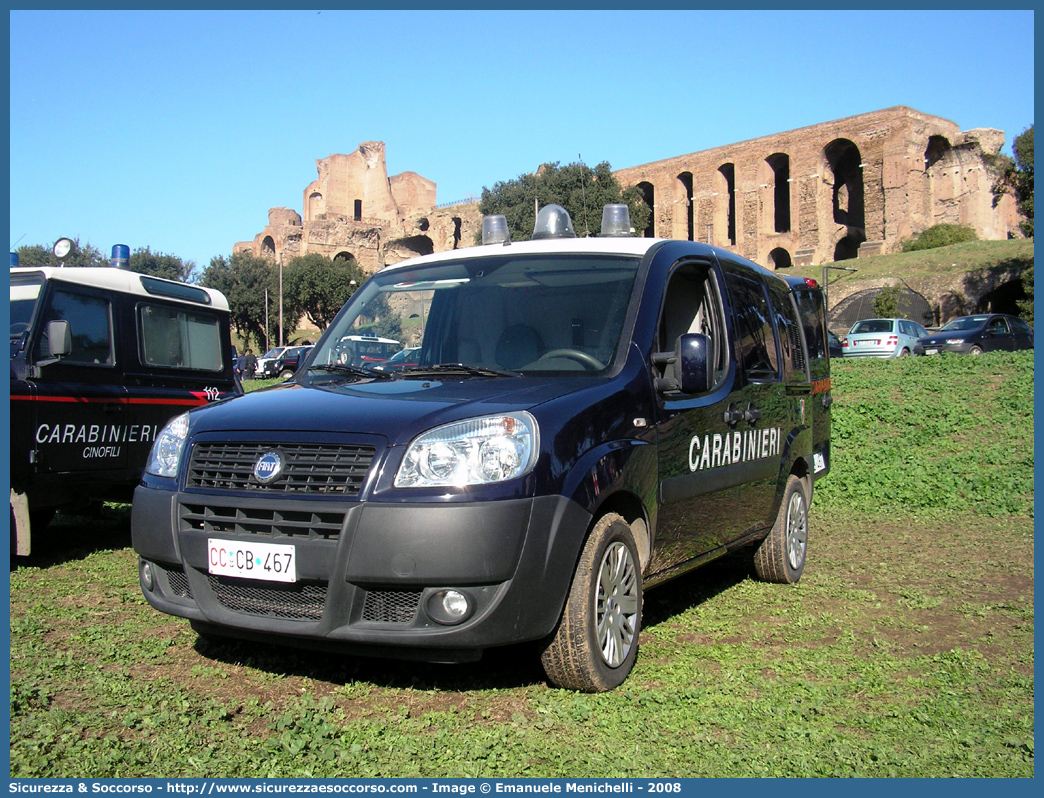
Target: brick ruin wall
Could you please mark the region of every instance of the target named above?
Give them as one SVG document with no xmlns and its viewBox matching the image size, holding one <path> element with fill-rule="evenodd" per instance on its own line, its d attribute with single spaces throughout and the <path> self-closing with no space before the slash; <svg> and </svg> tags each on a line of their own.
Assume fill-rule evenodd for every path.
<svg viewBox="0 0 1044 798">
<path fill-rule="evenodd" d="M 639 186 L 654 213 L 645 235 L 701 241 L 722 246 L 770 268 L 821 264 L 855 257 L 898 251 L 903 240 L 933 225 L 945 222 L 972 226 L 983 239 L 1003 239 L 1018 230 L 1018 219 L 1011 196 L 993 206 L 991 159 L 1004 143 L 1004 132 L 987 128 L 963 132 L 952 122 L 900 106 L 615 171 L 623 187 Z M 354 257 L 366 274 L 415 255 L 472 246 L 482 225 L 477 200 L 437 208 L 435 183 L 411 171 L 388 177 L 383 142 L 364 142 L 355 153 L 334 155 L 316 161 L 318 176 L 303 192 L 303 215 L 287 208 L 271 208 L 268 224 L 253 240 L 236 244 L 233 250 L 286 261 L 312 251 L 328 257 Z"/>
</svg>

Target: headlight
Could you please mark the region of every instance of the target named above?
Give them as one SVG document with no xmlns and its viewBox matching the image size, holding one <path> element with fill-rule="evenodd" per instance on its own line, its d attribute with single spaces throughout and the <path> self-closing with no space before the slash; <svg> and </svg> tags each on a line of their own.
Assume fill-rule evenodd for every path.
<svg viewBox="0 0 1044 798">
<path fill-rule="evenodd" d="M 475 485 L 502 482 L 525 474 L 534 466 L 538 450 L 538 429 L 536 421 L 529 413 L 521 413 L 484 417 L 454 423 L 433 429 L 421 435 L 411 443 L 395 478 L 395 486 L 400 488 Z"/>
<path fill-rule="evenodd" d="M 146 472 L 157 476 L 172 478 L 176 477 L 184 445 L 188 435 L 189 423 L 189 414 L 186 412 L 172 419 L 163 429 L 158 436 L 152 447 L 146 467 Z"/>
</svg>

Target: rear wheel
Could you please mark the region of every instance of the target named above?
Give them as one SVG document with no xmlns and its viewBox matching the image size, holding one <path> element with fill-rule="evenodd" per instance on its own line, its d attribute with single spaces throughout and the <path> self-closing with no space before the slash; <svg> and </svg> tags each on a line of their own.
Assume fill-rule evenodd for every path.
<svg viewBox="0 0 1044 798">
<path fill-rule="evenodd" d="M 629 525 L 619 515 L 607 514 L 595 524 L 581 552 L 561 619 L 542 654 L 542 664 L 550 682 L 558 687 L 586 692 L 603 692 L 614 688 L 624 681 L 634 665 L 638 648 L 643 596 L 639 556 Z"/>
<path fill-rule="evenodd" d="M 788 479 L 782 502 L 775 522 L 769 534 L 755 552 L 754 563 L 756 574 L 763 581 L 778 583 L 796 583 L 801 577 L 807 554 L 808 528 L 808 499 L 804 480 L 792 474 Z"/>
</svg>

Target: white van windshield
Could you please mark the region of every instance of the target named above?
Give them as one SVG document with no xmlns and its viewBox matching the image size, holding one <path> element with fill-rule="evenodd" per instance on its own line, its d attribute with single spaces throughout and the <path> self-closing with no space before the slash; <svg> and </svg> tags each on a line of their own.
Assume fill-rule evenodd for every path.
<svg viewBox="0 0 1044 798">
<path fill-rule="evenodd" d="M 313 367 L 345 362 L 340 342 L 380 341 L 386 358 L 403 348 L 419 348 L 418 362 L 394 373 L 405 377 L 439 365 L 458 364 L 474 368 L 521 373 L 556 372 L 600 372 L 608 368 L 617 350 L 640 259 L 635 256 L 592 255 L 546 255 L 487 257 L 451 261 L 410 269 L 389 269 L 367 282 L 329 331 L 312 360 Z"/>
<path fill-rule="evenodd" d="M 34 277 L 20 277 L 12 279 L 10 287 L 10 334 L 12 338 L 20 336 L 29 328 L 40 292 L 43 280 L 41 275 Z"/>
</svg>

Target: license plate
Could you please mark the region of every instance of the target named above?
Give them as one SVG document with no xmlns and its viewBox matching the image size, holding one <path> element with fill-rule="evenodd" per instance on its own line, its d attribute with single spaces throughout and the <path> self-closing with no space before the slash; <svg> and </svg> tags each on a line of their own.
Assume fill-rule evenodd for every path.
<svg viewBox="0 0 1044 798">
<path fill-rule="evenodd" d="M 296 581 L 296 553 L 294 545 L 271 544 L 256 542 L 247 543 L 217 539 L 208 539 L 208 570 L 210 574 L 246 578 L 259 580 L 292 583 Z"/>
<path fill-rule="evenodd" d="M 925 349 L 924 352 L 927 355 L 934 355 L 939 353 L 939 349 L 935 348 L 928 348 L 930 349 Z"/>
</svg>

